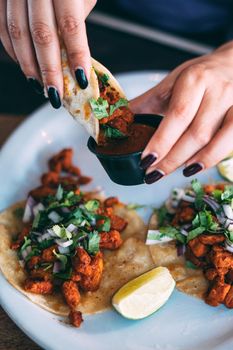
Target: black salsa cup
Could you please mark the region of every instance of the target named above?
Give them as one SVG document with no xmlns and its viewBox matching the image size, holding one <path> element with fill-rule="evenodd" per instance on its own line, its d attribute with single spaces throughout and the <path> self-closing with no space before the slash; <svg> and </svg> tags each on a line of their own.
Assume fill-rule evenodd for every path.
<svg viewBox="0 0 233 350">
<path fill-rule="evenodd" d="M 110 178 L 114 182 L 118 184 L 127 186 L 143 184 L 144 182 L 145 171 L 140 168 L 139 165 L 141 157 L 143 151 L 139 151 L 127 154 L 117 155 L 102 154 L 96 151 L 96 142 L 91 136 L 88 140 L 87 146 L 92 153 L 95 154 Z M 159 115 L 149 114 L 135 114 L 135 123 L 142 124 L 154 127 L 156 129 L 159 125 L 163 118 L 163 117 Z"/>
</svg>

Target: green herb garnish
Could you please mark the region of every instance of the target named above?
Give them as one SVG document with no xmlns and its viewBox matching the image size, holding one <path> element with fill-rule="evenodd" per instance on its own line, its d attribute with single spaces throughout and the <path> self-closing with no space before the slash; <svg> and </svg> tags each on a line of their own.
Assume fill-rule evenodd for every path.
<svg viewBox="0 0 233 350">
<path fill-rule="evenodd" d="M 196 196 L 195 199 L 195 205 L 197 209 L 202 209 L 203 207 L 203 200 L 204 192 L 201 184 L 197 179 L 193 179 L 191 183 L 193 190 L 194 191 Z"/>
<path fill-rule="evenodd" d="M 91 211 L 96 211 L 99 207 L 99 201 L 97 200 L 90 200 L 84 205 L 87 210 L 93 212 Z"/>
<path fill-rule="evenodd" d="M 120 98 L 115 104 L 111 105 L 110 104 L 110 108 L 109 115 L 111 115 L 115 112 L 114 111 L 121 107 L 127 107 L 128 105 L 128 101 L 126 99 L 122 98 Z"/>
<path fill-rule="evenodd" d="M 181 234 L 179 230 L 174 227 L 170 226 L 165 226 L 167 227 L 160 227 L 159 230 L 160 232 L 169 237 L 175 239 L 173 240 L 177 240 L 182 243 L 186 243 L 186 237 L 182 234 Z"/>
<path fill-rule="evenodd" d="M 88 243 L 88 247 L 87 249 L 89 254 L 93 254 L 94 255 L 99 251 L 99 247 L 100 237 L 97 231 L 93 231 L 93 232 L 89 234 L 88 239 L 89 237 Z"/>
<path fill-rule="evenodd" d="M 89 102 L 93 111 L 94 114 L 97 119 L 100 120 L 104 118 L 109 116 L 108 113 L 107 109 L 109 106 L 108 101 L 100 97 L 96 100 L 93 98 L 90 99 Z"/>
<path fill-rule="evenodd" d="M 115 128 L 105 125 L 104 127 L 103 125 L 104 133 L 105 137 L 110 138 L 123 138 L 127 136 L 124 134 L 119 130 Z"/>
</svg>

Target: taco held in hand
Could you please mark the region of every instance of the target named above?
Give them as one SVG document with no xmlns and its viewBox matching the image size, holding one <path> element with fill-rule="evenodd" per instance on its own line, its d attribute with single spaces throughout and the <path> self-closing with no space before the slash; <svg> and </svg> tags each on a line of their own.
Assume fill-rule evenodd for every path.
<svg viewBox="0 0 233 350">
<path fill-rule="evenodd" d="M 107 138 L 121 138 L 128 135 L 128 128 L 133 122 L 133 114 L 129 109 L 127 100 L 125 94 L 117 81 L 110 72 L 101 64 L 92 58 L 92 64 L 89 82 L 88 86 L 85 90 L 81 90 L 77 84 L 71 73 L 67 59 L 67 55 L 64 47 L 62 50 L 62 62 L 64 81 L 64 92 L 63 103 L 65 107 L 74 118 L 77 121 L 84 126 L 88 133 L 94 138 L 96 142 L 103 144 Z"/>
</svg>

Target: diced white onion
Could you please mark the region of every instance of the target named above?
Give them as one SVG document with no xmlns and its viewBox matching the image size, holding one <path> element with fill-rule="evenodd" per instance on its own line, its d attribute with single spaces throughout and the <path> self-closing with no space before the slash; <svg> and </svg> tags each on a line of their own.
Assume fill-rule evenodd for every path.
<svg viewBox="0 0 233 350">
<path fill-rule="evenodd" d="M 38 239 L 38 242 L 41 242 L 45 240 L 51 239 L 51 237 L 50 233 L 47 232 L 45 233 L 39 237 L 38 237 L 37 241 Z"/>
<path fill-rule="evenodd" d="M 233 231 L 233 223 L 232 223 L 228 226 L 227 230 L 228 228 L 228 231 Z"/>
<path fill-rule="evenodd" d="M 48 218 L 55 223 L 56 223 L 60 222 L 62 218 L 61 217 L 57 212 L 53 211 L 49 213 Z"/>
<path fill-rule="evenodd" d="M 232 253 L 233 253 L 233 244 L 229 243 L 229 241 L 225 241 L 225 249 Z"/>
<path fill-rule="evenodd" d="M 71 244 L 72 246 L 73 240 L 71 239 L 72 240 L 57 239 L 55 241 L 59 246 L 64 247 L 62 248 L 69 247 Z"/>
<path fill-rule="evenodd" d="M 41 210 L 42 212 L 45 208 L 43 204 L 41 203 L 39 203 L 35 205 L 32 210 L 33 212 L 34 218 Z"/>
<path fill-rule="evenodd" d="M 73 224 L 71 222 L 71 225 L 70 223 L 66 229 L 70 232 L 71 232 L 71 233 L 77 229 L 77 227 Z"/>
<path fill-rule="evenodd" d="M 186 201 L 187 202 L 194 203 L 195 201 L 195 197 L 193 197 L 185 194 L 182 196 L 182 200 Z"/>
<path fill-rule="evenodd" d="M 228 228 L 232 223 L 232 220 L 231 220 L 227 218 L 226 218 L 222 221 L 224 222 L 221 222 L 224 226 L 227 230 Z"/>
<path fill-rule="evenodd" d="M 27 256 L 31 253 L 32 249 L 32 248 L 33 247 L 29 246 L 27 247 L 23 250 L 21 254 L 23 259 L 26 260 Z"/>
<path fill-rule="evenodd" d="M 184 229 L 180 229 L 181 234 L 185 235 L 183 236 L 188 236 L 188 232 Z"/>
<path fill-rule="evenodd" d="M 227 218 L 233 220 L 233 211 L 230 205 L 224 204 L 223 205 L 223 210 Z"/>
<path fill-rule="evenodd" d="M 52 230 L 54 229 L 49 228 L 51 229 L 47 229 L 47 233 L 52 237 L 57 237 L 56 233 Z"/>
<path fill-rule="evenodd" d="M 58 246 L 59 253 L 62 254 L 68 254 L 70 252 L 69 247 L 66 247 Z"/>
<path fill-rule="evenodd" d="M 34 199 L 32 198 L 34 197 L 29 196 L 26 203 L 24 211 L 24 214 L 22 220 L 25 223 L 27 223 L 31 221 L 33 217 L 33 207 L 34 207 L 36 203 Z"/>
</svg>

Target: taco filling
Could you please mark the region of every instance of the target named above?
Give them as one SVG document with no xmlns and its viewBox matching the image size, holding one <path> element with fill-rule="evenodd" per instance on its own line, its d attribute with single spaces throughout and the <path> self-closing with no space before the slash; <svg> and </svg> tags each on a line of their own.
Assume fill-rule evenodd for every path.
<svg viewBox="0 0 233 350">
<path fill-rule="evenodd" d="M 164 258 L 164 263 L 170 266 L 171 270 L 177 281 L 177 288 L 183 291 L 196 296 L 203 297 L 206 303 L 212 306 L 217 306 L 222 303 L 229 308 L 233 308 L 233 187 L 222 183 L 214 185 L 206 185 L 202 186 L 197 180 L 192 180 L 192 189 L 175 189 L 167 202 L 155 213 L 153 218 L 154 224 L 152 229 L 148 231 L 147 242 L 150 246 L 154 262 L 164 248 L 164 252 L 170 252 L 170 257 L 167 261 Z M 172 243 L 175 242 L 176 248 L 176 257 L 174 254 Z M 157 250 L 156 246 L 161 246 Z M 181 259 L 185 258 L 185 262 Z"/>
<path fill-rule="evenodd" d="M 97 100 L 93 98 L 89 101 L 93 112 L 95 117 L 99 120 L 100 128 L 100 132 L 98 142 L 100 144 L 106 143 L 107 139 L 115 139 L 124 138 L 129 135 L 129 126 L 134 122 L 133 114 L 128 107 L 128 103 L 127 99 L 121 97 L 120 93 L 114 87 L 109 84 L 109 77 L 107 73 L 100 73 L 95 70 L 98 80 L 100 96 Z"/>
<path fill-rule="evenodd" d="M 144 243 L 146 232 L 145 225 L 138 215 L 115 197 L 104 198 L 99 191 L 83 192 L 79 187 L 90 182 L 91 178 L 83 175 L 78 167 L 72 163 L 73 149 L 64 149 L 49 160 L 49 172 L 42 175 L 41 180 L 43 184 L 30 192 L 26 202 L 17 204 L 0 214 L 0 269 L 9 282 L 31 300 L 47 310 L 63 316 L 69 316 L 70 321 L 74 326 L 79 327 L 82 321 L 82 313 L 91 314 L 103 311 L 111 307 L 111 297 L 122 285 L 153 267 L 153 263 L 148 248 Z"/>
</svg>

